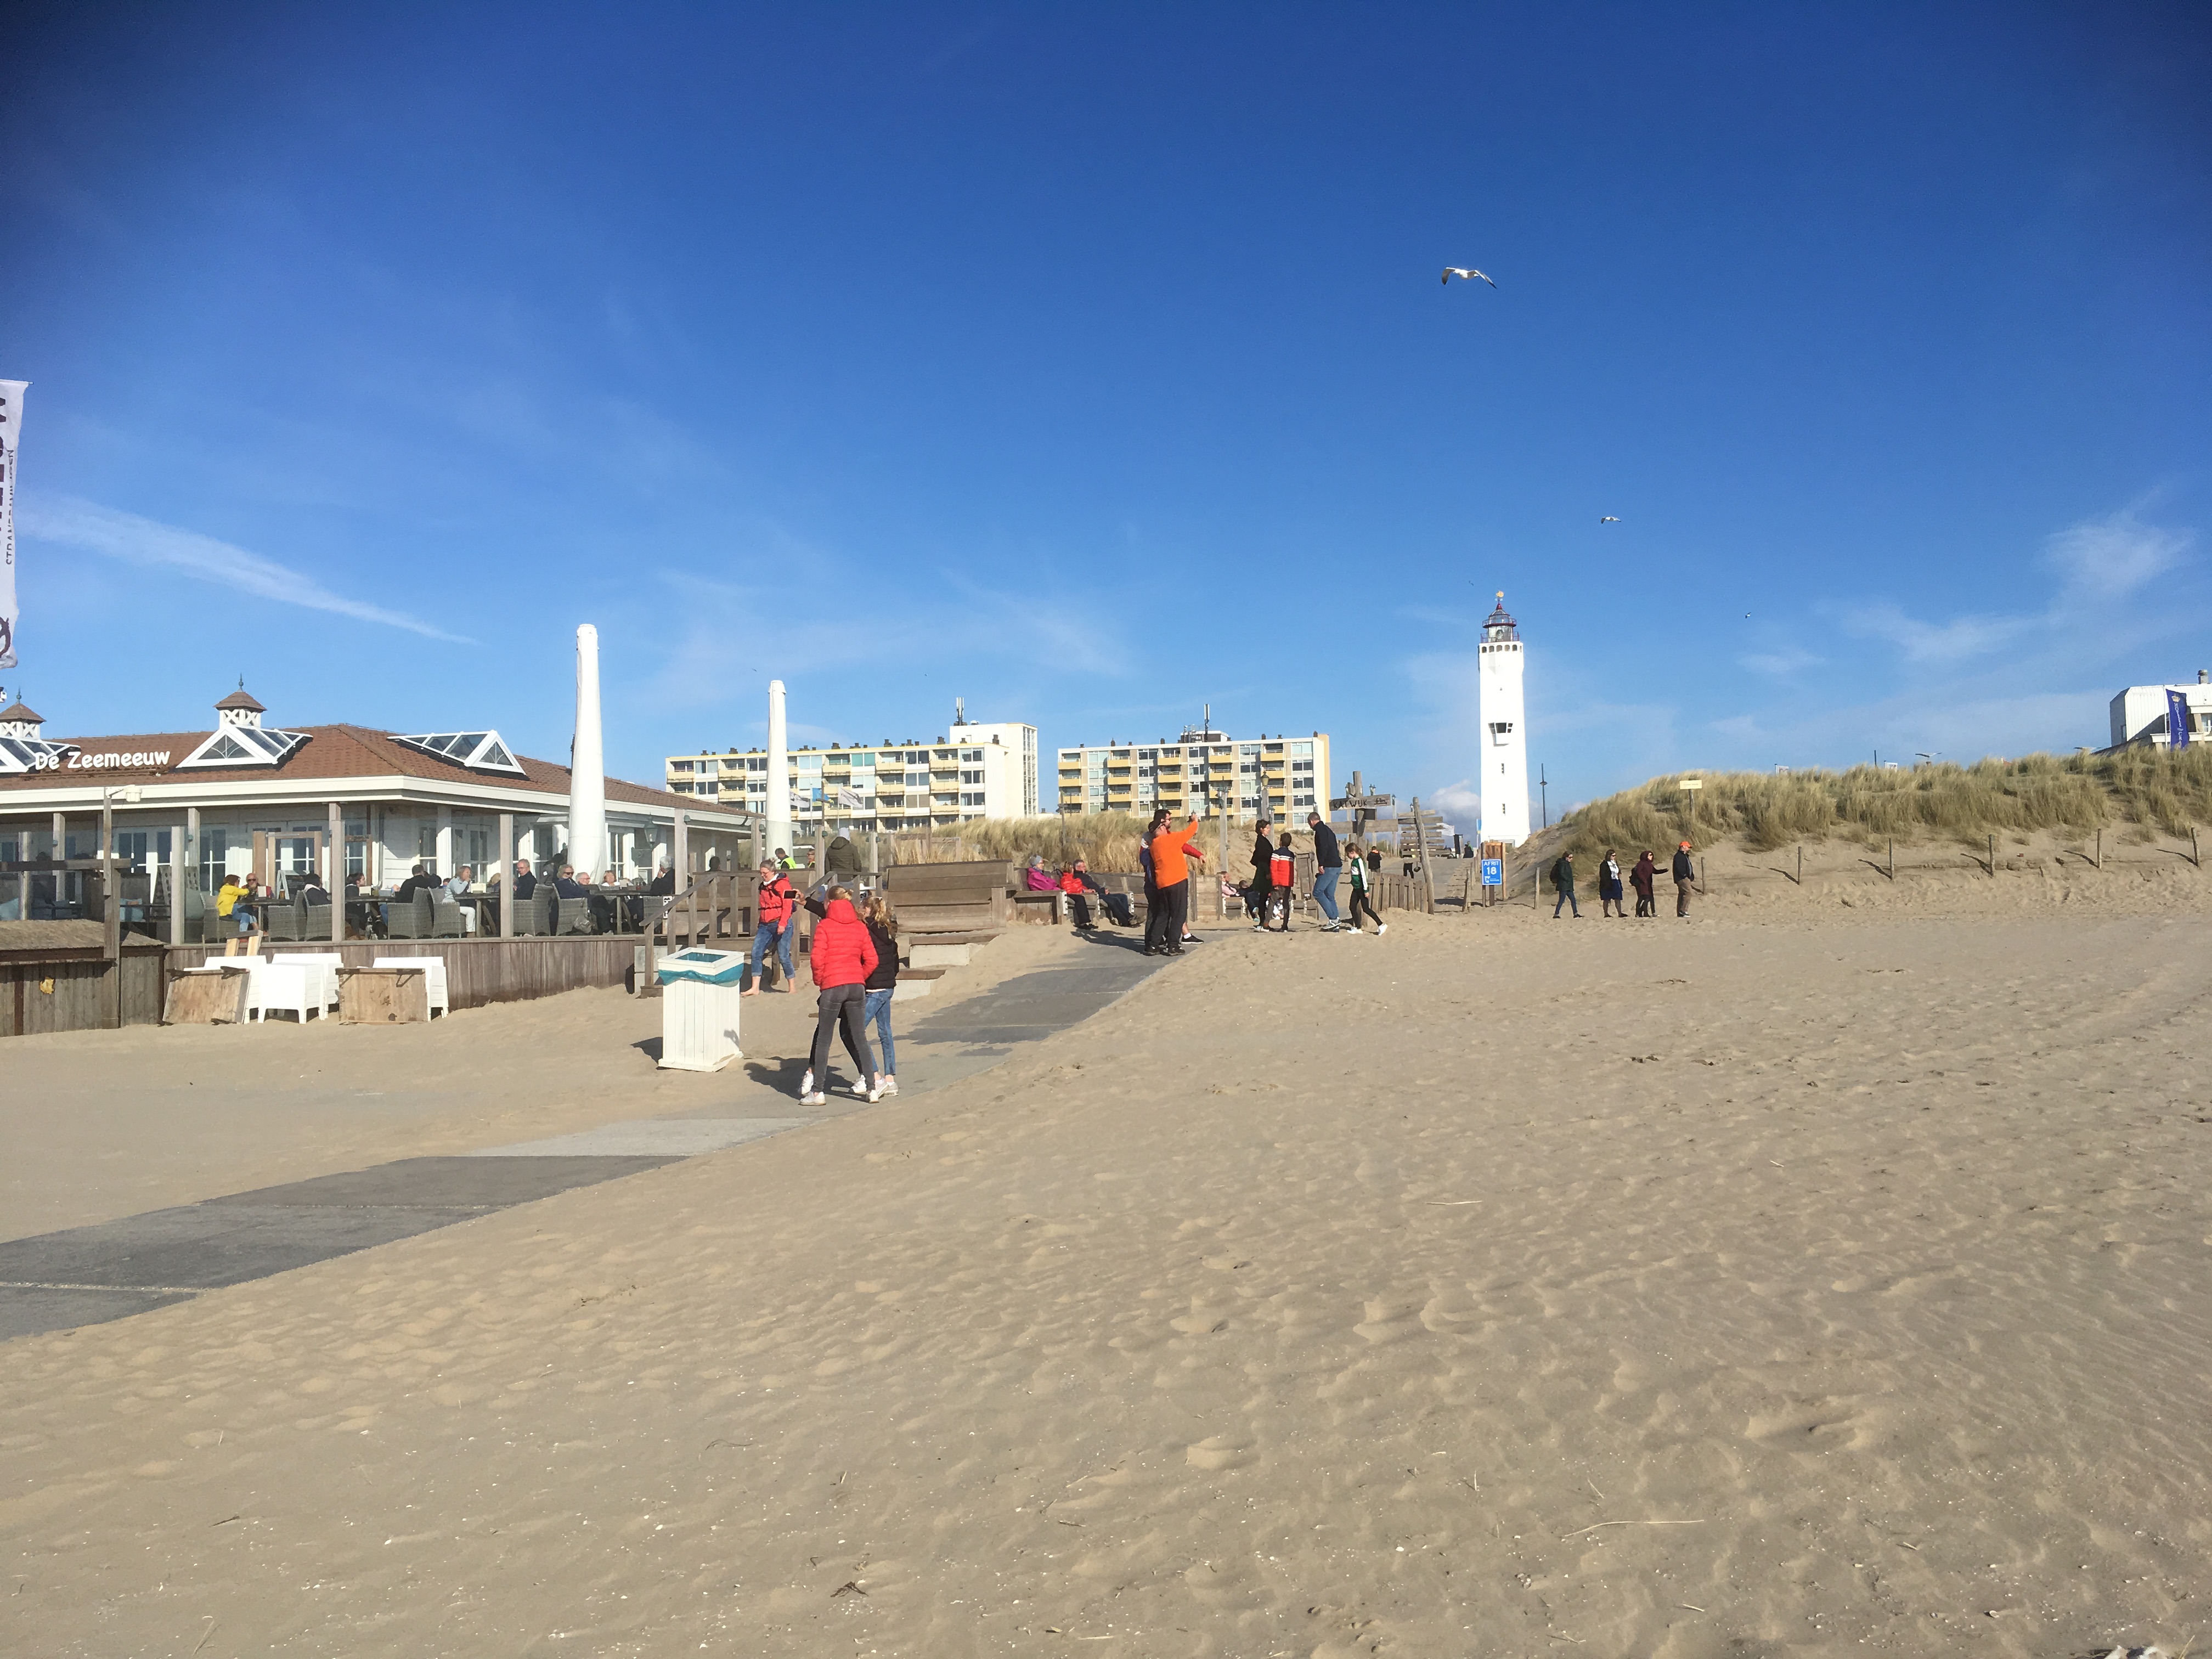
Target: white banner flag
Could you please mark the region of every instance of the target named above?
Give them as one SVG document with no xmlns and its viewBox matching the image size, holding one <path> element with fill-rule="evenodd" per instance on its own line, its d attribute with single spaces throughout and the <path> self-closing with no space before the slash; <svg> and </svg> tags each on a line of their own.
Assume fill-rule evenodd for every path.
<svg viewBox="0 0 2212 1659">
<path fill-rule="evenodd" d="M 24 395 L 28 382 L 0 380 L 0 670 L 16 666 L 15 644 L 18 611 L 16 576 L 16 547 L 14 513 Z"/>
</svg>

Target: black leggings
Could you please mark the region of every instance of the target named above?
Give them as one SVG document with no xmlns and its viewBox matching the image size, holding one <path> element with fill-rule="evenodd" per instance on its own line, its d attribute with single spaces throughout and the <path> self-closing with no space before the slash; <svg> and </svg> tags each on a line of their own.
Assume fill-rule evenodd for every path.
<svg viewBox="0 0 2212 1659">
<path fill-rule="evenodd" d="M 860 1073 L 857 1081 L 866 1085 L 874 1071 L 873 1058 L 867 1042 L 863 1017 L 866 990 L 856 983 L 823 988 L 819 994 L 817 1023 L 809 1061 L 817 1091 L 825 1089 L 831 1032 L 841 1025 L 845 1048 Z"/>
<path fill-rule="evenodd" d="M 1357 930 L 1362 909 L 1375 923 L 1378 929 L 1384 925 L 1372 904 L 1367 890 L 1355 885 L 1351 891 L 1349 912 L 1346 919 L 1347 924 Z"/>
</svg>

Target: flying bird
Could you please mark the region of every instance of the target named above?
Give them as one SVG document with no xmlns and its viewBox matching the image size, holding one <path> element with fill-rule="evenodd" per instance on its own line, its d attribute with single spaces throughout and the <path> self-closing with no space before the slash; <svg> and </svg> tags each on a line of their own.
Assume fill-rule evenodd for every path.
<svg viewBox="0 0 2212 1659">
<path fill-rule="evenodd" d="M 1606 515 L 1600 518 L 1601 524 L 1621 521 L 1617 516 Z"/>
<path fill-rule="evenodd" d="M 1473 268 L 1446 267 L 1441 280 L 1446 286 L 1454 276 L 1465 279 L 1480 279 L 1495 289 L 1497 285 L 1486 273 Z"/>
</svg>

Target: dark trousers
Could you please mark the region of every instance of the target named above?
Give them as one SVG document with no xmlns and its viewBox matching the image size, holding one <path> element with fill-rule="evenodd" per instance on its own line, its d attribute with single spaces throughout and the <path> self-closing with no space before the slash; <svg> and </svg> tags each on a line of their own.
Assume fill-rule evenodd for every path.
<svg viewBox="0 0 2212 1659">
<path fill-rule="evenodd" d="M 1355 885 L 1351 893 L 1350 908 L 1346 921 L 1354 929 L 1358 928 L 1363 910 L 1379 929 L 1384 925 L 1371 902 L 1368 890 Z"/>
<path fill-rule="evenodd" d="M 1273 890 L 1272 879 L 1254 883 L 1246 889 L 1246 902 L 1248 911 L 1263 927 L 1267 919 L 1269 902 Z"/>
<path fill-rule="evenodd" d="M 1072 893 L 1067 896 L 1074 915 L 1074 924 L 1077 928 L 1088 930 L 1091 926 L 1091 920 L 1089 898 L 1085 893 Z"/>
<path fill-rule="evenodd" d="M 841 1028 L 845 1048 L 859 1072 L 858 1080 L 866 1084 L 875 1069 L 863 1022 L 866 992 L 860 983 L 827 988 L 819 992 L 817 1024 L 809 1060 L 817 1091 L 826 1085 L 826 1066 L 833 1030 Z"/>
<path fill-rule="evenodd" d="M 1147 919 L 1146 942 L 1148 950 L 1179 949 L 1187 915 L 1189 888 L 1188 880 L 1155 889 Z"/>
<path fill-rule="evenodd" d="M 1653 894 L 1649 889 L 1639 887 L 1636 890 L 1638 896 L 1635 915 L 1638 917 L 1656 916 L 1656 905 Z"/>
</svg>

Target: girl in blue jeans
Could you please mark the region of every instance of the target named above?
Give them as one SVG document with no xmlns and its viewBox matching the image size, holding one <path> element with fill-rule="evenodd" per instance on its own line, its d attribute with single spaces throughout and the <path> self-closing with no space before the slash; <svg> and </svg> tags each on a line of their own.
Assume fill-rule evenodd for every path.
<svg viewBox="0 0 2212 1659">
<path fill-rule="evenodd" d="M 865 981 L 862 1027 L 874 1026 L 882 1056 L 877 1084 L 881 1095 L 894 1095 L 897 1092 L 891 1012 L 899 963 L 896 917 L 880 890 L 869 894 L 860 907 L 861 918 L 867 927 L 878 957 L 878 966 Z"/>
</svg>

